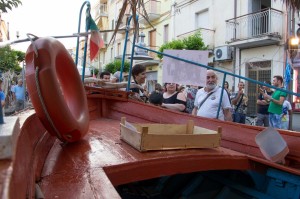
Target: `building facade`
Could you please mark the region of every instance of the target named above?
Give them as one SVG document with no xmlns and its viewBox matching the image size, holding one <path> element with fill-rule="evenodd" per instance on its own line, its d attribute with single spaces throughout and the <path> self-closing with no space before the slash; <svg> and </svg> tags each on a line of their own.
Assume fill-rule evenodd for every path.
<svg viewBox="0 0 300 199">
<path fill-rule="evenodd" d="M 298 21 L 295 14 L 281 1 L 267 0 L 191 0 L 164 0 L 160 1 L 151 0 L 144 2 L 144 6 L 147 11 L 152 26 L 143 18 L 139 19 L 140 31 L 146 35 L 145 43 L 148 48 L 156 50 L 164 43 L 171 40 L 184 38 L 198 31 L 201 32 L 204 42 L 209 47 L 210 53 L 208 65 L 235 74 L 243 76 L 260 81 L 271 80 L 274 75 L 285 75 L 285 71 L 286 61 L 290 59 L 290 54 L 288 50 L 288 39 L 294 35 L 297 25 L 294 23 Z M 101 0 L 98 7 L 100 11 L 98 23 L 101 30 L 105 30 L 114 29 L 120 9 L 122 5 L 123 1 L 113 0 Z M 101 64 L 102 66 L 111 61 L 122 56 L 125 40 L 125 30 L 117 35 L 116 40 L 108 45 L 108 41 L 112 33 L 106 33 L 107 45 L 100 53 Z M 149 78 L 148 79 L 151 83 L 156 82 L 162 83 L 162 66 L 161 62 L 153 52 L 148 54 L 155 59 L 150 61 L 140 61 L 140 63 L 146 65 Z M 245 89 L 249 97 L 249 114 L 256 113 L 257 85 L 249 82 L 245 82 L 246 87 Z M 227 76 L 225 80 L 229 82 L 230 87 L 234 90 L 240 80 L 231 76 Z M 126 54 L 130 54 L 132 43 L 132 32 L 130 32 L 127 42 L 127 47 Z M 126 17 L 124 17 L 121 29 L 126 27 Z M 219 79 L 223 80 L 223 75 L 219 74 Z M 126 13 L 131 15 L 129 8 Z M 297 75 L 297 66 L 294 71 L 296 71 L 294 75 Z M 297 76 L 293 78 L 298 80 Z"/>
<path fill-rule="evenodd" d="M 6 41 L 9 40 L 9 33 L 8 24 L 6 24 L 6 23 L 3 19 L 2 21 L 1 14 L 0 12 L 0 42 Z"/>
</svg>

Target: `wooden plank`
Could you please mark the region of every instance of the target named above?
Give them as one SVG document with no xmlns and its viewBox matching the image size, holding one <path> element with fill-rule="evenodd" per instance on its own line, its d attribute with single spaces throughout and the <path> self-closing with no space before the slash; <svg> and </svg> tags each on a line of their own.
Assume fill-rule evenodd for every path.
<svg viewBox="0 0 300 199">
<path fill-rule="evenodd" d="M 186 134 L 186 125 L 170 124 L 140 124 L 142 127 L 147 126 L 149 128 L 148 131 L 149 134 Z"/>
<path fill-rule="evenodd" d="M 121 124 L 125 125 L 126 117 L 121 117 Z"/>
<path fill-rule="evenodd" d="M 142 128 L 141 126 L 141 133 L 142 131 L 141 135 L 142 133 L 141 138 L 140 150 L 143 151 L 144 151 L 145 148 L 144 145 L 147 139 L 148 132 L 149 128 L 147 126 L 143 126 Z"/>
<path fill-rule="evenodd" d="M 142 134 L 138 132 L 136 132 L 126 127 L 125 125 L 121 124 L 120 123 L 121 139 L 123 140 L 135 148 L 139 150 L 141 150 L 141 140 Z"/>
<path fill-rule="evenodd" d="M 188 121 L 187 125 L 169 124 L 134 124 L 134 128 L 130 123 L 128 124 L 125 117 L 121 117 L 121 138 L 131 145 L 135 148 L 141 151 L 154 150 L 178 149 L 199 148 L 212 148 L 220 146 L 221 134 L 221 127 L 218 128 L 218 132 L 195 126 L 193 120 Z M 195 131 L 195 134 L 192 132 Z"/>
<path fill-rule="evenodd" d="M 143 139 L 145 139 L 143 142 L 143 146 L 142 150 L 157 150 L 178 149 L 199 148 L 210 148 L 219 147 L 221 138 L 219 134 L 202 134 L 194 135 L 196 134 L 186 135 L 188 134 L 182 135 L 165 135 L 149 134 Z"/>
<path fill-rule="evenodd" d="M 194 128 L 194 121 L 192 120 L 188 120 L 186 127 L 186 133 L 189 134 L 193 134 Z"/>
<path fill-rule="evenodd" d="M 197 126 L 195 126 L 194 129 L 194 134 L 217 134 L 217 131 L 212 130 L 204 128 Z"/>
</svg>

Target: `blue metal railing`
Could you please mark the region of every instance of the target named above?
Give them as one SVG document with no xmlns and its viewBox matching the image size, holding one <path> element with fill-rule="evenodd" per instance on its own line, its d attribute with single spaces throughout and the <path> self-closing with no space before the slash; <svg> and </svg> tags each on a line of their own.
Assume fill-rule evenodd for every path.
<svg viewBox="0 0 300 199">
<path fill-rule="evenodd" d="M 126 27 L 126 32 L 124 45 L 124 49 L 123 53 L 124 51 L 122 58 L 122 63 L 120 71 L 120 76 L 119 80 L 120 82 L 122 81 L 123 73 L 124 66 L 126 53 L 127 45 L 127 41 L 130 28 L 130 23 L 132 18 L 132 14 L 127 20 Z"/>
<path fill-rule="evenodd" d="M 78 34 L 80 33 L 81 25 L 81 19 L 82 11 L 85 5 L 87 5 L 86 14 L 86 29 L 85 27 L 86 32 L 88 32 L 90 20 L 89 20 L 91 16 L 90 15 L 90 2 L 88 1 L 86 1 L 82 4 L 79 15 L 78 30 Z M 88 35 L 85 36 L 84 52 L 83 61 L 82 78 L 82 82 L 84 82 L 85 72 L 86 63 L 86 59 L 87 45 Z M 76 53 L 75 62 L 76 68 L 78 63 L 79 45 L 79 37 L 78 35 L 77 40 Z"/>
<path fill-rule="evenodd" d="M 285 92 L 288 94 L 294 95 L 298 97 L 300 97 L 300 93 L 295 93 L 291 91 L 280 88 L 252 79 L 245 77 L 219 69 L 215 68 L 188 60 L 178 57 L 167 54 L 153 50 L 154 49 L 146 48 L 135 44 L 137 31 L 134 31 L 133 36 L 133 42 L 131 53 L 130 62 L 129 75 L 128 82 L 126 90 L 129 91 L 130 87 L 131 80 L 131 76 L 133 61 L 134 51 L 135 47 L 155 53 L 164 56 L 187 63 L 195 65 L 219 72 L 223 74 L 224 76 L 223 75 L 222 87 L 224 87 L 224 85 L 227 75 L 248 81 L 259 85 L 264 86 Z M 127 19 L 126 30 L 126 34 L 125 39 L 124 50 L 122 59 L 122 63 L 120 73 L 120 81 L 122 78 L 124 67 L 125 57 L 126 53 L 127 41 L 129 30 L 130 23 L 132 19 L 132 15 Z M 81 12 L 85 4 L 87 4 L 87 12 L 86 10 L 87 18 L 90 17 L 90 4 L 87 0 L 86 2 L 84 2 L 80 10 L 78 33 L 80 33 Z M 82 77 L 84 82 L 84 80 L 85 62 L 86 58 L 87 42 L 87 36 L 86 37 L 84 49 L 83 72 L 83 76 Z M 224 92 L 224 89 L 222 89 L 219 104 L 218 110 L 216 118 L 218 118 L 222 100 Z M 75 62 L 77 66 L 78 60 L 78 54 L 79 40 L 79 36 L 77 40 L 76 58 Z M 86 25 L 86 31 L 88 31 L 89 24 L 89 20 L 86 20 L 87 24 Z M 138 16 L 135 17 L 137 17 L 136 21 L 138 21 Z"/>
<path fill-rule="evenodd" d="M 134 41 L 132 48 L 134 50 L 135 47 L 152 52 L 181 61 L 191 64 L 197 65 L 197 66 L 216 71 L 221 73 L 224 74 L 223 80 L 222 83 L 222 87 L 224 87 L 225 80 L 227 75 L 228 75 L 241 79 L 257 84 L 285 92 L 289 94 L 294 95 L 298 97 L 300 97 L 300 93 L 295 93 L 291 91 L 280 88 L 252 79 L 242 76 L 232 73 L 215 68 L 202 64 L 198 63 L 188 60 L 178 57 L 167 54 L 160 52 L 147 48 L 137 45 L 136 45 Z M 222 89 L 221 95 L 219 103 L 219 106 L 216 118 L 220 117 L 219 116 L 219 113 L 221 106 L 220 106 L 222 101 L 224 89 Z M 132 65 L 132 57 L 131 55 L 130 71 L 131 71 Z M 128 81 L 128 87 L 130 87 L 130 81 Z M 133 50 L 132 53 L 134 52 Z"/>
<path fill-rule="evenodd" d="M 152 52 L 168 57 L 181 61 L 192 64 L 202 67 L 219 72 L 225 75 L 225 74 L 228 75 L 245 80 L 257 84 L 264 86 L 265 86 L 278 90 L 285 92 L 289 94 L 294 95 L 298 97 L 300 97 L 300 93 L 297 93 L 273 86 L 259 81 L 242 76 L 219 69 L 215 68 L 202 64 L 187 60 L 186 60 L 182 58 L 177 57 L 163 53 L 150 49 L 141 46 L 135 45 L 133 46 Z"/>
</svg>

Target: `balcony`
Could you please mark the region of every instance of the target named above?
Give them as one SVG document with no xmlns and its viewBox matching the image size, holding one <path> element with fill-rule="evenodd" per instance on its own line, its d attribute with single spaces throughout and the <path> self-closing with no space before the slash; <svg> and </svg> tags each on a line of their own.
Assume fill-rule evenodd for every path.
<svg viewBox="0 0 300 199">
<path fill-rule="evenodd" d="M 103 32 L 102 34 L 102 38 L 104 42 L 105 45 L 107 45 L 109 41 L 108 34 L 107 32 Z"/>
<path fill-rule="evenodd" d="M 123 16 L 123 17 L 120 24 L 119 29 L 125 29 L 127 24 L 128 16 L 127 15 L 130 15 L 128 14 L 126 15 Z M 134 23 L 133 20 L 132 20 L 129 26 L 129 28 L 132 28 Z M 125 31 L 123 31 L 121 32 L 118 33 L 125 34 Z M 116 21 L 116 25 L 119 19 L 117 17 Z"/>
<path fill-rule="evenodd" d="M 150 22 L 151 22 L 159 18 L 161 14 L 160 8 L 161 6 L 161 2 L 156 0 L 150 0 L 146 2 L 145 2 L 144 6 L 148 16 Z M 139 23 L 146 25 L 148 24 L 147 20 L 141 16 L 143 15 L 145 16 L 145 14 L 143 10 L 141 15 L 140 14 Z"/>
<path fill-rule="evenodd" d="M 237 47 L 241 49 L 254 47 L 278 44 L 281 40 L 283 32 L 283 17 L 284 17 L 282 12 L 274 9 L 269 8 L 261 11 L 245 15 L 235 18 L 226 21 L 226 29 L 227 43 L 231 46 Z"/>
<path fill-rule="evenodd" d="M 96 14 L 96 18 L 104 17 L 108 17 L 108 15 L 107 4 L 100 3 L 97 7 Z"/>
<path fill-rule="evenodd" d="M 204 28 L 198 28 L 198 29 L 184 33 L 185 34 L 181 34 L 176 37 L 179 39 L 183 39 L 189 36 L 194 34 L 198 31 L 200 31 L 203 41 L 206 44 L 204 45 L 208 45 L 208 49 L 214 49 L 214 36 L 215 30 L 208 29 Z"/>
<path fill-rule="evenodd" d="M 108 27 L 108 18 L 107 3 L 100 3 L 94 8 L 95 16 L 95 20 L 97 24 L 100 29 L 107 29 Z"/>
</svg>

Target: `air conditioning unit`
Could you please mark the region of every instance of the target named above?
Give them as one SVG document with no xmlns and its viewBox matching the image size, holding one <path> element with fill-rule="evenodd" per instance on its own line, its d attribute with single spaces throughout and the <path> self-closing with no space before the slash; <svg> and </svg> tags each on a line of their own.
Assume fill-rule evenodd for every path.
<svg viewBox="0 0 300 199">
<path fill-rule="evenodd" d="M 232 52 L 231 47 L 227 46 L 222 46 L 220 47 L 216 47 L 214 50 L 214 57 L 215 61 L 231 60 L 232 58 Z"/>
</svg>

